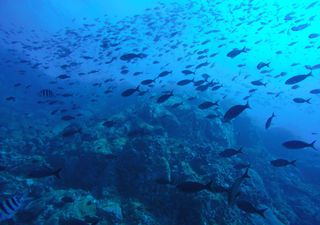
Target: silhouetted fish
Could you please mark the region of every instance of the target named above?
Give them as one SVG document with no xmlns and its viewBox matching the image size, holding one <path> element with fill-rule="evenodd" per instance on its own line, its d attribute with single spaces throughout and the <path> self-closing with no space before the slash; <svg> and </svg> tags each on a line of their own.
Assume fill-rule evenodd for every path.
<svg viewBox="0 0 320 225">
<path fill-rule="evenodd" d="M 233 205 L 240 194 L 240 189 L 241 185 L 246 178 L 250 178 L 250 176 L 248 174 L 249 169 L 247 168 L 245 172 L 241 177 L 237 178 L 231 186 L 227 191 L 228 197 L 228 203 L 229 205 Z"/>
<path fill-rule="evenodd" d="M 198 108 L 203 110 L 206 109 L 207 109 L 213 106 L 218 106 L 218 101 L 214 102 L 206 101 L 198 105 Z"/>
<path fill-rule="evenodd" d="M 123 54 L 120 58 L 121 60 L 129 62 L 130 61 L 134 59 L 139 58 L 141 59 L 147 57 L 147 55 L 142 53 L 138 54 L 133 53 L 129 53 L 127 54 Z"/>
<path fill-rule="evenodd" d="M 164 102 L 168 100 L 169 98 L 173 96 L 173 91 L 171 91 L 171 92 L 160 96 L 157 100 L 157 104 L 158 102 L 159 104 Z"/>
<path fill-rule="evenodd" d="M 259 70 L 263 68 L 264 67 L 269 67 L 270 63 L 271 62 L 267 63 L 261 62 L 257 65 L 257 69 Z"/>
<path fill-rule="evenodd" d="M 242 53 L 246 53 L 249 49 L 248 50 L 245 46 L 243 49 L 239 49 L 235 48 L 227 54 L 227 57 L 234 58 L 237 56 Z"/>
<path fill-rule="evenodd" d="M 265 124 L 265 129 L 267 129 L 271 126 L 272 120 L 275 116 L 275 115 L 273 112 L 272 114 L 267 120 Z"/>
<path fill-rule="evenodd" d="M 312 104 L 310 102 L 311 98 L 307 99 L 301 98 L 295 98 L 292 100 L 296 103 L 305 103 Z"/>
<path fill-rule="evenodd" d="M 206 184 L 202 184 L 197 182 L 188 181 L 186 182 L 181 183 L 177 185 L 176 184 L 177 189 L 183 192 L 189 193 L 193 193 L 198 192 L 204 190 L 206 190 L 211 191 L 211 187 L 212 181 Z"/>
<path fill-rule="evenodd" d="M 239 201 L 237 201 L 237 204 L 238 208 L 247 213 L 260 215 L 261 217 L 265 218 L 264 212 L 268 209 L 267 208 L 263 209 L 258 209 L 251 204 L 250 202 L 243 200 Z"/>
<path fill-rule="evenodd" d="M 290 161 L 283 159 L 278 159 L 270 161 L 271 164 L 276 167 L 283 167 L 288 165 L 292 165 L 295 166 L 296 160 Z"/>
<path fill-rule="evenodd" d="M 126 90 L 121 93 L 121 94 L 123 97 L 127 97 L 130 96 L 136 92 L 137 92 L 141 91 L 139 90 L 139 86 L 135 87 L 137 88 L 131 88 Z"/>
<path fill-rule="evenodd" d="M 311 73 L 301 75 L 297 75 L 292 77 L 287 80 L 286 80 L 285 84 L 290 85 L 292 85 L 300 82 L 304 80 L 308 77 L 312 76 L 312 72 L 309 72 Z"/>
<path fill-rule="evenodd" d="M 224 118 L 224 122 L 228 122 L 230 121 L 241 114 L 245 109 L 250 108 L 249 104 L 247 101 L 246 105 L 237 105 L 233 106 L 225 113 Z"/>
<path fill-rule="evenodd" d="M 219 153 L 219 156 L 227 158 L 227 157 L 231 157 L 240 153 L 244 153 L 242 151 L 242 147 L 237 150 L 232 148 L 225 149 L 224 151 L 223 151 Z"/>
<path fill-rule="evenodd" d="M 314 145 L 316 141 L 310 142 L 312 143 L 307 143 L 303 141 L 297 140 L 293 140 L 285 142 L 282 145 L 287 148 L 290 149 L 301 149 L 305 148 L 310 147 L 316 150 L 316 147 L 315 149 Z"/>
</svg>

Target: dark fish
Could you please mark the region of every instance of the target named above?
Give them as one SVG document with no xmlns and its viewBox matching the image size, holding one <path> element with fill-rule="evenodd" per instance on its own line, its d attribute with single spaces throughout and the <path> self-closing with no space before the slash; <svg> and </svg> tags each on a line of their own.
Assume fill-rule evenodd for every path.
<svg viewBox="0 0 320 225">
<path fill-rule="evenodd" d="M 245 109 L 250 108 L 249 104 L 247 101 L 246 105 L 237 105 L 233 106 L 225 113 L 224 118 L 224 122 L 228 122 L 230 121 L 241 114 Z"/>
<path fill-rule="evenodd" d="M 227 191 L 228 197 L 228 203 L 229 205 L 233 205 L 240 194 L 240 191 L 241 185 L 244 181 L 246 178 L 250 178 L 250 176 L 248 174 L 249 168 L 247 168 L 245 172 L 241 177 L 237 178 L 231 186 Z"/>
<path fill-rule="evenodd" d="M 301 75 L 297 75 L 290 78 L 285 82 L 285 84 L 290 85 L 292 85 L 300 82 L 304 80 L 308 77 L 312 76 L 312 72 L 309 72 L 311 73 Z"/>
<path fill-rule="evenodd" d="M 103 125 L 104 126 L 109 128 L 113 127 L 116 123 L 116 122 L 112 120 L 108 120 L 104 122 Z"/>
<path fill-rule="evenodd" d="M 311 70 L 316 70 L 320 69 L 320 64 L 317 64 L 312 66 L 306 65 L 305 68 Z"/>
<path fill-rule="evenodd" d="M 255 214 L 259 215 L 264 218 L 265 218 L 264 212 L 268 209 L 267 208 L 263 209 L 258 209 L 255 207 L 249 202 L 245 200 L 240 200 L 242 201 L 237 201 L 237 204 L 238 208 L 247 213 L 251 214 Z"/>
<path fill-rule="evenodd" d="M 60 75 L 56 78 L 62 79 L 66 79 L 70 78 L 70 76 L 63 74 L 61 75 Z"/>
<path fill-rule="evenodd" d="M 125 54 L 120 57 L 121 60 L 129 62 L 130 61 L 137 58 L 143 59 L 144 58 L 148 56 L 145 54 L 139 53 L 141 54 L 129 53 L 127 54 Z"/>
<path fill-rule="evenodd" d="M 12 219 L 17 212 L 23 207 L 24 200 L 24 196 L 21 194 L 17 194 L 15 195 L 7 198 L 3 198 L 0 202 L 0 222 Z"/>
<path fill-rule="evenodd" d="M 186 75 L 194 74 L 196 73 L 189 70 L 183 70 L 182 73 Z"/>
<path fill-rule="evenodd" d="M 242 151 L 242 147 L 238 149 L 238 150 L 230 148 L 229 149 L 225 149 L 225 150 L 219 153 L 219 156 L 224 157 L 224 158 L 231 157 L 240 153 L 244 153 Z"/>
<path fill-rule="evenodd" d="M 173 91 L 171 91 L 171 92 L 160 96 L 157 100 L 157 104 L 158 102 L 159 104 L 164 102 L 168 100 L 169 98 L 173 96 Z"/>
<path fill-rule="evenodd" d="M 265 124 L 265 129 L 267 129 L 271 126 L 272 120 L 275 116 L 275 115 L 273 112 L 272 114 L 267 120 Z"/>
<path fill-rule="evenodd" d="M 183 102 L 179 102 L 174 104 L 170 107 L 173 108 L 177 108 L 182 105 L 183 105 Z"/>
<path fill-rule="evenodd" d="M 318 38 L 319 36 L 319 34 L 315 33 L 313 33 L 308 36 L 310 39 Z"/>
<path fill-rule="evenodd" d="M 310 24 L 300 24 L 302 25 L 295 26 L 290 29 L 293 31 L 299 31 L 304 29 L 308 27 Z"/>
<path fill-rule="evenodd" d="M 270 63 L 271 62 L 267 63 L 261 62 L 257 65 L 257 69 L 259 70 L 263 68 L 264 67 L 269 67 Z"/>
<path fill-rule="evenodd" d="M 176 184 L 177 189 L 183 192 L 189 193 L 193 193 L 198 192 L 204 190 L 206 190 L 211 191 L 211 187 L 212 181 L 206 184 L 202 184 L 197 182 L 188 181 L 186 182 L 181 183 L 177 185 Z"/>
<path fill-rule="evenodd" d="M 267 84 L 268 83 L 264 83 L 260 80 L 254 80 L 256 81 L 252 81 L 251 84 L 257 86 L 266 86 Z"/>
<path fill-rule="evenodd" d="M 271 164 L 276 167 L 284 167 L 288 165 L 292 165 L 295 166 L 296 160 L 290 161 L 283 159 L 278 159 L 270 161 Z"/>
<path fill-rule="evenodd" d="M 158 76 L 159 77 L 164 77 L 170 74 L 172 74 L 172 71 L 165 71 L 161 72 Z"/>
<path fill-rule="evenodd" d="M 183 79 L 185 80 L 181 80 L 177 82 L 177 85 L 182 86 L 187 85 L 193 82 L 194 80 L 195 79 L 189 80 L 191 79 Z"/>
<path fill-rule="evenodd" d="M 121 94 L 123 97 L 127 97 L 130 96 L 136 92 L 137 92 L 141 91 L 139 90 L 140 86 L 135 87 L 137 88 L 131 88 L 126 90 L 121 93 Z"/>
<path fill-rule="evenodd" d="M 81 127 L 75 125 L 71 125 L 67 127 L 62 131 L 62 137 L 66 137 L 65 138 L 73 136 L 78 133 L 81 133 Z"/>
<path fill-rule="evenodd" d="M 320 89 L 314 89 L 309 92 L 312 94 L 320 94 Z"/>
<path fill-rule="evenodd" d="M 296 103 L 305 103 L 312 104 L 310 102 L 311 98 L 307 99 L 301 98 L 295 98 L 292 100 Z"/>
<path fill-rule="evenodd" d="M 235 165 L 234 164 L 234 168 L 238 170 L 250 168 L 250 164 L 248 163 L 249 164 L 239 163 Z"/>
<path fill-rule="evenodd" d="M 8 101 L 15 101 L 16 98 L 12 96 L 8 97 L 5 99 Z"/>
<path fill-rule="evenodd" d="M 60 168 L 56 170 L 52 171 L 51 169 L 45 168 L 44 169 L 34 170 L 29 172 L 27 176 L 29 178 L 33 178 L 37 179 L 40 178 L 44 178 L 54 176 L 59 179 L 61 179 L 60 173 L 62 170 L 62 168 Z"/>
<path fill-rule="evenodd" d="M 242 53 L 246 53 L 249 49 L 248 50 L 245 46 L 243 49 L 239 49 L 235 48 L 227 54 L 227 57 L 231 58 L 235 58 L 237 56 Z"/>
<path fill-rule="evenodd" d="M 316 150 L 316 147 L 315 149 L 314 145 L 316 141 L 314 141 L 311 143 L 307 143 L 303 141 L 297 140 L 293 140 L 285 142 L 282 144 L 285 148 L 292 149 L 301 149 L 305 148 L 310 147 Z"/>
<path fill-rule="evenodd" d="M 214 102 L 206 101 L 198 105 L 198 108 L 203 110 L 206 109 L 207 109 L 213 106 L 218 106 L 218 101 Z"/>
<path fill-rule="evenodd" d="M 155 79 L 148 79 L 141 81 L 140 85 L 141 84 L 142 85 L 149 85 L 155 82 L 157 80 Z"/>
<path fill-rule="evenodd" d="M 75 117 L 68 115 L 64 115 L 66 116 L 61 117 L 61 120 L 68 121 L 75 119 Z"/>
</svg>

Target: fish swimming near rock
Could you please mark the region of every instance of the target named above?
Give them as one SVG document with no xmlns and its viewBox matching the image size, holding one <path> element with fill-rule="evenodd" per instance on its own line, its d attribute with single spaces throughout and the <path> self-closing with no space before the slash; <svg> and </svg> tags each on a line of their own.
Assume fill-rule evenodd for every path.
<svg viewBox="0 0 320 225">
<path fill-rule="evenodd" d="M 285 159 L 278 159 L 270 161 L 271 165 L 275 167 L 284 167 L 290 165 L 297 166 L 295 165 L 296 161 L 296 160 L 289 161 Z"/>
<path fill-rule="evenodd" d="M 211 191 L 211 187 L 212 181 L 206 184 L 203 184 L 198 182 L 186 181 L 188 182 L 183 182 L 177 185 L 176 184 L 177 189 L 183 192 L 190 193 L 195 193 L 200 191 L 205 190 Z"/>
<path fill-rule="evenodd" d="M 311 76 L 312 76 L 312 72 L 311 72 L 307 74 L 297 75 L 292 77 L 287 80 L 286 80 L 285 84 L 288 85 L 292 85 L 300 82 Z"/>
<path fill-rule="evenodd" d="M 257 69 L 260 70 L 264 67 L 269 67 L 270 63 L 271 62 L 267 63 L 261 62 L 257 65 Z"/>
<path fill-rule="evenodd" d="M 160 104 L 166 101 L 171 97 L 173 96 L 173 91 L 172 91 L 168 93 L 160 96 L 157 100 L 157 103 Z"/>
<path fill-rule="evenodd" d="M 207 109 L 213 106 L 218 106 L 218 101 L 214 102 L 206 101 L 198 105 L 198 108 L 202 110 Z"/>
<path fill-rule="evenodd" d="M 42 168 L 44 169 L 40 169 L 34 170 L 29 172 L 27 176 L 28 178 L 32 178 L 36 179 L 49 177 L 54 176 L 59 179 L 61 179 L 61 175 L 60 174 L 62 170 L 62 168 L 60 168 L 56 170 L 52 170 L 48 168 Z"/>
<path fill-rule="evenodd" d="M 292 141 L 287 141 L 282 144 L 285 148 L 292 149 L 300 149 L 309 148 L 309 147 L 314 149 L 317 150 L 314 145 L 316 141 L 316 140 L 310 143 L 307 143 L 303 141 L 297 140 L 290 140 Z"/>
<path fill-rule="evenodd" d="M 130 96 L 136 92 L 139 92 L 140 91 L 139 87 L 140 89 L 140 86 L 135 87 L 137 88 L 133 88 L 127 89 L 120 94 L 124 97 L 126 97 Z"/>
<path fill-rule="evenodd" d="M 233 119 L 240 115 L 244 110 L 250 108 L 248 101 L 245 105 L 236 105 L 231 107 L 225 114 L 223 120 L 223 122 L 229 122 Z"/>
<path fill-rule="evenodd" d="M 242 151 L 242 147 L 237 150 L 232 148 L 225 149 L 224 151 L 223 151 L 219 153 L 219 156 L 226 158 L 231 157 L 240 153 L 244 153 Z"/>
<path fill-rule="evenodd" d="M 248 174 L 249 168 L 247 168 L 244 174 L 240 177 L 236 179 L 232 185 L 227 191 L 228 199 L 228 203 L 229 205 L 233 205 L 235 202 L 237 198 L 240 194 L 240 191 L 241 185 L 244 181 L 246 179 L 251 177 Z"/>
<path fill-rule="evenodd" d="M 267 208 L 263 209 L 258 209 L 255 207 L 249 202 L 245 200 L 239 200 L 241 201 L 237 201 L 237 204 L 236 202 L 238 208 L 247 213 L 252 214 L 256 214 L 264 218 L 265 218 L 264 212 L 268 209 Z"/>
<path fill-rule="evenodd" d="M 235 48 L 227 54 L 227 57 L 232 58 L 234 58 L 239 55 L 239 54 L 249 52 L 247 51 L 250 50 L 245 47 L 241 49 Z"/>
<path fill-rule="evenodd" d="M 10 197 L 4 198 L 0 201 L 0 222 L 12 219 L 17 212 L 22 208 L 24 207 L 25 202 L 24 200 L 25 198 L 23 194 L 17 194 Z"/>
<path fill-rule="evenodd" d="M 271 125 L 272 121 L 275 116 L 275 115 L 273 112 L 272 114 L 267 120 L 265 124 L 265 129 L 268 129 Z"/>
<path fill-rule="evenodd" d="M 81 129 L 82 131 L 81 127 L 80 127 L 76 125 L 71 125 L 67 127 L 62 131 L 62 134 L 61 132 L 62 137 L 66 138 L 71 137 L 78 133 L 81 133 Z"/>
</svg>

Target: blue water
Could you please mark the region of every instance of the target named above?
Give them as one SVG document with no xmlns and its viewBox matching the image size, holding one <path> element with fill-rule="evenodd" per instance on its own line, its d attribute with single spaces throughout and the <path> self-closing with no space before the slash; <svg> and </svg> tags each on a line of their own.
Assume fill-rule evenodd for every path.
<svg viewBox="0 0 320 225">
<path fill-rule="evenodd" d="M 320 193 L 319 141 L 320 72 L 320 21 L 319 17 L 320 1 L 214 1 L 132 0 L 108 1 L 97 0 L 39 1 L 1 0 L 0 5 L 0 152 L 0 188 L 4 200 L 23 192 L 23 206 L 11 209 L 5 200 L 0 201 L 0 223 L 7 224 L 241 224 L 273 224 L 320 225 L 319 211 Z M 245 168 L 237 169 L 238 164 L 250 164 L 248 172 L 251 177 L 240 182 L 238 190 L 235 185 L 245 172 Z M 255 210 L 243 209 L 241 201 L 249 202 Z M 230 205 L 229 197 L 233 190 L 237 194 Z M 276 114 L 267 128 L 265 124 L 272 114 Z M 284 165 L 275 165 L 275 160 L 285 160 Z M 208 101 L 213 105 L 201 108 L 201 104 Z M 237 114 L 230 118 L 228 112 L 233 109 Z M 190 181 L 199 188 L 188 186 Z M 61 168 L 61 174 L 53 173 Z M 231 148 L 233 153 L 224 152 Z M 261 209 L 266 209 L 261 217 Z"/>
</svg>

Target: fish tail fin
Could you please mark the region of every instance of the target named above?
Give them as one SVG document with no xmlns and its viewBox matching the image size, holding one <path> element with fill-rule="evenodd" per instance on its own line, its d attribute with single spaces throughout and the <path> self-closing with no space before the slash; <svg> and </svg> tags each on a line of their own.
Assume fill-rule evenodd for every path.
<svg viewBox="0 0 320 225">
<path fill-rule="evenodd" d="M 312 69 L 308 74 L 309 76 L 313 76 L 312 71 Z"/>
<path fill-rule="evenodd" d="M 138 85 L 135 90 L 139 92 L 140 92 L 140 85 Z"/>
<path fill-rule="evenodd" d="M 243 178 L 250 178 L 250 176 L 248 174 L 249 169 L 248 167 L 243 175 Z"/>
<path fill-rule="evenodd" d="M 56 178 L 61 179 L 61 177 L 60 173 L 62 170 L 62 168 L 60 168 L 58 169 L 51 174 L 54 175 Z"/>
<path fill-rule="evenodd" d="M 247 100 L 245 107 L 246 105 L 246 108 L 252 109 L 251 108 L 248 101 Z"/>
<path fill-rule="evenodd" d="M 310 147 L 316 150 L 317 150 L 314 145 L 316 142 L 316 140 L 314 141 L 310 144 Z"/>
<path fill-rule="evenodd" d="M 265 64 L 267 65 L 265 66 L 269 67 L 271 62 Z"/>
<path fill-rule="evenodd" d="M 265 209 L 257 210 L 257 213 L 264 218 L 266 218 L 264 214 L 267 209 L 266 207 Z"/>
<path fill-rule="evenodd" d="M 240 147 L 238 150 L 239 153 L 243 153 L 243 150 L 242 152 L 243 148 L 244 147 Z"/>
<path fill-rule="evenodd" d="M 306 100 L 306 103 L 311 104 L 310 100 L 312 99 L 310 98 Z"/>
<path fill-rule="evenodd" d="M 273 111 L 272 116 L 272 117 L 276 117 L 276 116 Z"/>
<path fill-rule="evenodd" d="M 297 160 L 294 160 L 290 162 L 291 165 L 296 166 L 296 164 L 295 164 Z"/>
<path fill-rule="evenodd" d="M 205 185 L 205 189 L 209 191 L 213 191 L 212 190 L 211 186 L 213 182 L 212 180 Z"/>
</svg>

